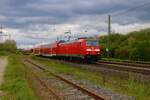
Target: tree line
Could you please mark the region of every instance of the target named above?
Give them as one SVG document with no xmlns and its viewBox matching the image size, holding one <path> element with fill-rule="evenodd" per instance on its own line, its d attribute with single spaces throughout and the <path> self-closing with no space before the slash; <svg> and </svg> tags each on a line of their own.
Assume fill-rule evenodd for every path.
<svg viewBox="0 0 150 100">
<path fill-rule="evenodd" d="M 107 57 L 123 59 L 136 60 L 146 61 L 150 61 L 150 27 L 149 29 L 145 29 L 138 31 L 131 32 L 127 34 L 123 35 L 123 34 L 116 33 L 112 33 L 109 37 L 105 35 L 106 36 L 101 36 L 99 42 L 102 49 L 102 57 Z M 109 57 L 106 49 L 107 47 L 109 51 Z M 109 40 L 109 46 L 108 43 L 108 38 Z"/>
<path fill-rule="evenodd" d="M 6 40 L 5 42 L 1 43 L 0 44 L 0 51 L 5 51 L 12 52 L 16 52 L 17 48 L 16 43 L 14 40 Z"/>
</svg>

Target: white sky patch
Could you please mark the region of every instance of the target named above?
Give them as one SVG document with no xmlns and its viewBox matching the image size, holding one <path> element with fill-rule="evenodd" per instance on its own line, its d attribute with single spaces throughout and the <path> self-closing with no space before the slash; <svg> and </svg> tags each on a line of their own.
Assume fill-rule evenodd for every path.
<svg viewBox="0 0 150 100">
<path fill-rule="evenodd" d="M 22 49 L 26 49 L 27 50 L 34 47 L 32 46 L 34 45 L 26 45 L 22 44 L 21 46 L 20 44 L 18 48 Z"/>
<path fill-rule="evenodd" d="M 17 29 L 10 28 L 6 28 L 2 30 L 4 35 L 7 35 L 2 37 L 4 41 L 8 39 L 12 39 L 16 40 L 17 35 L 16 34 L 20 31 Z"/>
<path fill-rule="evenodd" d="M 150 23 L 143 23 L 139 24 L 141 23 L 137 23 L 126 25 L 121 25 L 117 23 L 113 23 L 115 24 L 112 24 L 112 31 L 115 32 L 123 34 L 126 34 L 133 31 L 138 31 L 142 29 L 149 28 L 150 28 Z"/>
<path fill-rule="evenodd" d="M 80 27 L 80 25 L 74 24 L 65 24 L 53 25 L 43 24 L 45 25 L 40 26 L 42 25 L 33 25 L 29 26 L 28 30 L 22 30 L 10 28 L 6 28 L 4 31 L 4 33 L 9 34 L 11 35 L 11 39 L 17 40 L 16 41 L 17 43 L 19 48 L 26 48 L 35 46 L 35 44 L 44 43 L 50 43 L 56 41 L 57 37 L 58 36 L 62 35 L 69 30 L 70 30 L 74 33 L 76 33 L 78 28 Z"/>
<path fill-rule="evenodd" d="M 78 29 L 80 27 L 82 27 L 78 24 L 61 24 L 57 25 L 53 28 L 55 28 L 57 33 L 61 34 L 65 34 L 63 33 L 66 32 L 70 30 L 71 30 L 73 34 L 78 32 L 77 28 Z"/>
</svg>

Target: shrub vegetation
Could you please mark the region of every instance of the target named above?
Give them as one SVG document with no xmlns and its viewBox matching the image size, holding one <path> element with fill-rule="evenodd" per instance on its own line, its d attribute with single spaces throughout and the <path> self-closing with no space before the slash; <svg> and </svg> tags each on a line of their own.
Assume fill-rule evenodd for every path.
<svg viewBox="0 0 150 100">
<path fill-rule="evenodd" d="M 7 40 L 3 43 L 0 43 L 0 51 L 5 51 L 14 52 L 12 53 L 16 52 L 17 48 L 16 43 L 14 40 Z"/>
<path fill-rule="evenodd" d="M 150 51 L 150 28 L 148 29 L 146 29 L 138 31 L 131 32 L 125 35 L 120 34 L 116 33 L 112 33 L 109 38 L 110 42 L 110 48 L 109 46 L 110 55 L 109 57 L 113 58 L 126 59 L 133 60 L 150 61 L 150 53 L 149 55 Z M 101 36 L 99 41 L 102 49 L 102 53 L 103 51 L 102 57 L 107 57 L 107 52 L 106 52 L 108 36 Z"/>
</svg>

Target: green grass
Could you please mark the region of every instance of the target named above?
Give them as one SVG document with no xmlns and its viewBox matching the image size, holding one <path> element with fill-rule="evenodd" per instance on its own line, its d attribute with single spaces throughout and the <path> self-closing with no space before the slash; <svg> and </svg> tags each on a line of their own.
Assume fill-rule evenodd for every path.
<svg viewBox="0 0 150 100">
<path fill-rule="evenodd" d="M 3 56 L 7 56 L 11 54 L 9 52 L 1 51 L 0 52 L 0 57 Z"/>
<path fill-rule="evenodd" d="M 127 82 L 128 88 L 128 92 L 135 95 L 136 97 L 136 99 L 141 100 L 149 100 L 150 96 L 150 85 L 147 86 L 143 84 L 139 84 L 136 80 L 135 82 L 135 79 L 132 77 L 131 76 Z"/>
<path fill-rule="evenodd" d="M 3 100 L 9 100 L 13 97 L 14 99 L 12 100 L 37 100 L 35 96 L 34 95 L 34 94 L 30 88 L 26 79 L 25 70 L 26 70 L 23 64 L 20 60 L 19 56 L 12 54 L 11 53 L 8 57 L 8 65 L 6 67 L 4 78 L 4 82 L 1 87 L 1 90 L 5 92 L 7 92 L 10 94 L 4 97 L 3 96 Z"/>
<path fill-rule="evenodd" d="M 71 66 L 71 65 L 59 63 L 43 58 L 41 58 L 33 57 L 33 59 L 40 63 L 49 67 L 56 73 L 60 73 L 67 74 L 72 76 L 76 79 L 81 80 L 86 80 L 92 83 L 93 84 L 98 86 L 107 88 L 125 95 L 132 96 L 136 98 L 136 100 L 149 100 L 150 96 L 150 85 L 147 85 L 137 82 L 131 74 L 131 76 L 128 80 L 124 80 L 119 78 L 120 77 L 112 76 L 106 76 L 99 72 L 96 72 L 85 69 L 83 69 Z M 126 85 L 126 87 L 121 86 L 123 85 Z"/>
</svg>

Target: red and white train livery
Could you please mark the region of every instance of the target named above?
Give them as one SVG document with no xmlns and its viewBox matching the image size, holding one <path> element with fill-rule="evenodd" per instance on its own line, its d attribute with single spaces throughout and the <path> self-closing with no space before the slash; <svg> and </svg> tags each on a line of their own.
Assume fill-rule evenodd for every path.
<svg viewBox="0 0 150 100">
<path fill-rule="evenodd" d="M 71 60 L 77 59 L 89 61 L 97 61 L 99 56 L 101 53 L 101 51 L 98 41 L 93 39 L 86 39 L 83 38 L 71 41 L 65 42 L 61 41 L 50 44 L 42 45 L 40 45 L 34 48 L 30 49 L 30 53 L 31 51 L 33 54 L 45 56 L 49 56 L 65 59 L 73 59 Z"/>
</svg>

